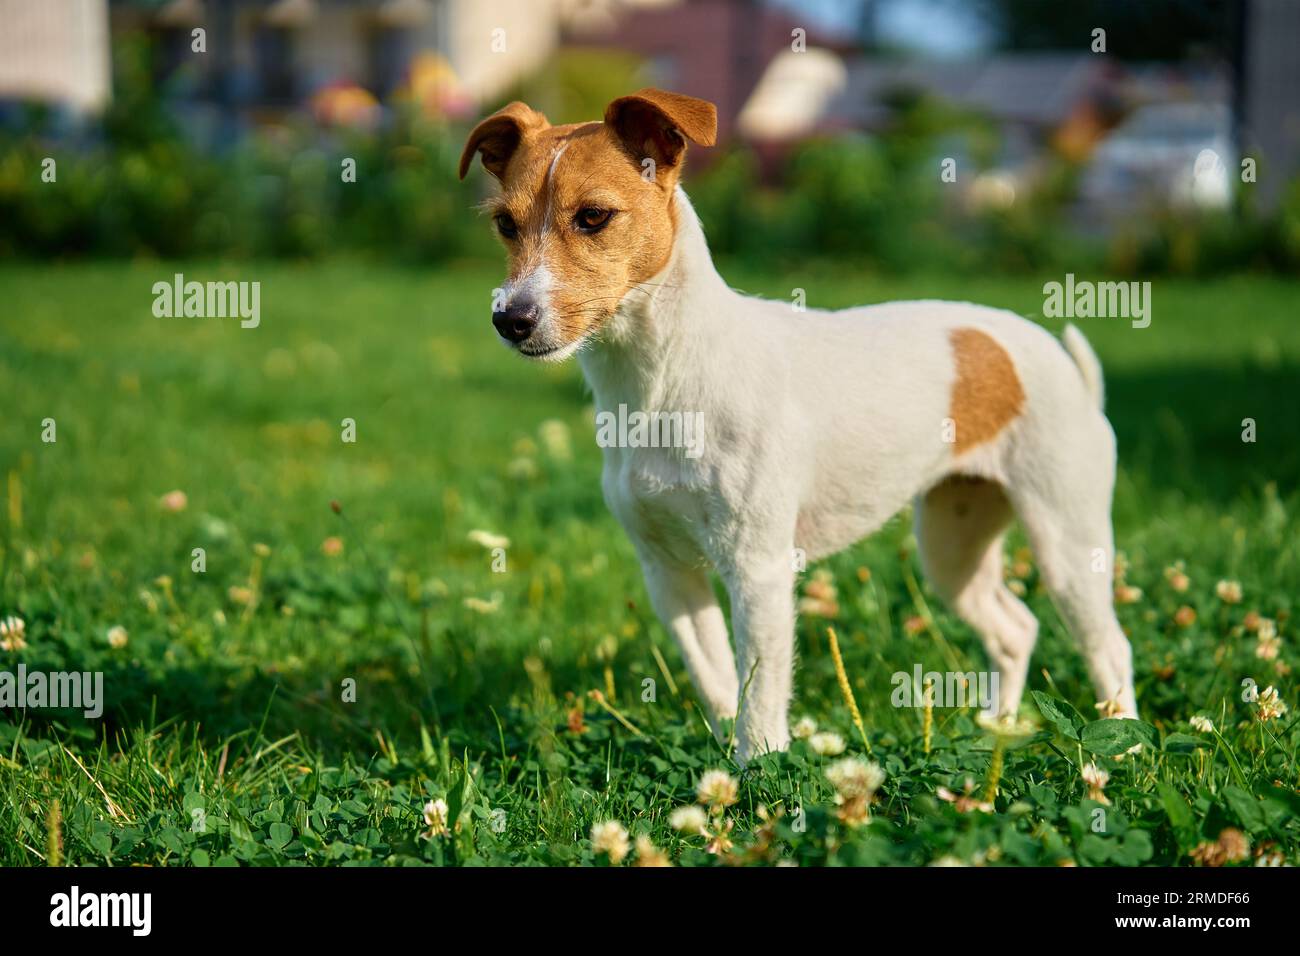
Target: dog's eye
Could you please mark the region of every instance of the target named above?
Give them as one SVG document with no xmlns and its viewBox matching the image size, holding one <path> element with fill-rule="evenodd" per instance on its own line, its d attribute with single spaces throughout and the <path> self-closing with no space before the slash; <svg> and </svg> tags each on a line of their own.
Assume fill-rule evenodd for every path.
<svg viewBox="0 0 1300 956">
<path fill-rule="evenodd" d="M 578 211 L 575 217 L 575 224 L 581 231 L 589 233 L 597 232 L 607 224 L 613 215 L 613 211 L 594 207 L 584 207 Z"/>
<path fill-rule="evenodd" d="M 511 239 L 516 238 L 518 233 L 517 225 L 511 216 L 505 213 L 500 213 L 494 217 L 494 221 L 499 232 L 504 238 Z"/>
</svg>

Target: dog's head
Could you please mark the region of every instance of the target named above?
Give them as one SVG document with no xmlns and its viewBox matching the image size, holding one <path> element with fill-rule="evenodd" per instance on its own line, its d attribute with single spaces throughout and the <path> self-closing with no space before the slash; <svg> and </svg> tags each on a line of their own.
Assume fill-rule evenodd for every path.
<svg viewBox="0 0 1300 956">
<path fill-rule="evenodd" d="M 526 104 L 515 102 L 482 121 L 472 130 L 460 159 L 459 175 L 463 179 L 477 153 L 503 190 L 488 203 L 494 226 L 509 253 L 509 276 L 493 305 L 493 323 L 502 338 L 527 357 L 556 361 L 568 357 L 613 314 L 630 289 L 660 272 L 670 258 L 676 227 L 674 192 L 681 173 L 687 141 L 712 146 L 716 133 L 716 107 L 705 101 L 652 88 L 610 102 L 602 121 L 556 126 Z"/>
</svg>

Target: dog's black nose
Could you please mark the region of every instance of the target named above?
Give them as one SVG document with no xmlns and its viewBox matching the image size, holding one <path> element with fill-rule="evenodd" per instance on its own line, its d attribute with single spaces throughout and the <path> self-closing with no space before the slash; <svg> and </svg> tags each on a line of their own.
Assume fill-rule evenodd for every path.
<svg viewBox="0 0 1300 956">
<path fill-rule="evenodd" d="M 511 304 L 505 311 L 493 313 L 492 322 L 501 337 L 513 343 L 517 344 L 528 338 L 537 324 L 539 310 L 535 303 Z"/>
</svg>

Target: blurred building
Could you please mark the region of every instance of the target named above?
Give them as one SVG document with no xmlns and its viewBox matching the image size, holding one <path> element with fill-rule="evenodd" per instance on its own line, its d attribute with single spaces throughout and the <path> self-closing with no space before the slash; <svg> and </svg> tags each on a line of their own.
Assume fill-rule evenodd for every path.
<svg viewBox="0 0 1300 956">
<path fill-rule="evenodd" d="M 106 0 L 44 0 L 38 3 L 25 0 L 0 0 L 0 99 L 27 100 L 59 104 L 77 112 L 99 110 L 108 101 L 111 85 L 111 69 L 108 38 L 109 20 Z"/>
<path fill-rule="evenodd" d="M 0 0 L 0 99 L 37 100 L 90 110 L 102 107 L 111 94 L 110 52 L 113 39 L 136 32 L 154 40 L 154 77 L 170 98 L 260 117 L 304 105 L 316 92 L 333 87 L 356 88 L 382 101 L 409 80 L 413 64 L 435 58 L 446 67 L 437 74 L 452 90 L 447 101 L 469 104 L 469 110 L 493 99 L 525 75 L 543 67 L 559 41 L 563 0 L 280 0 Z M 202 51 L 196 51 L 194 30 L 203 30 Z"/>
<path fill-rule="evenodd" d="M 1261 205 L 1268 207 L 1277 203 L 1285 186 L 1300 169 L 1300 3 L 1289 0 L 1252 0 L 1243 7 L 1243 50 L 1239 60 L 1239 85 L 1237 101 L 1238 134 L 1242 156 L 1259 156 L 1259 190 Z"/>
<path fill-rule="evenodd" d="M 575 0 L 567 21 L 566 46 L 616 48 L 645 58 L 648 83 L 711 101 L 718 109 L 718 143 L 723 144 L 733 137 L 738 116 L 774 60 L 795 48 L 823 48 L 846 54 L 856 45 L 852 38 L 822 35 L 784 10 L 756 0 L 610 0 L 585 3 Z"/>
<path fill-rule="evenodd" d="M 447 64 L 446 81 L 456 85 L 456 97 L 475 103 L 489 100 L 523 75 L 540 68 L 555 48 L 559 33 L 559 0 L 386 0 L 116 0 L 110 5 L 113 33 L 142 31 L 154 37 L 162 54 L 155 66 L 163 82 L 182 67 L 198 71 L 191 81 L 194 95 L 245 109 L 265 110 L 298 105 L 320 90 L 339 85 L 354 85 L 383 100 L 402 85 L 418 56 L 437 56 Z M 192 51 L 192 30 L 202 27 L 207 33 L 205 60 Z"/>
</svg>

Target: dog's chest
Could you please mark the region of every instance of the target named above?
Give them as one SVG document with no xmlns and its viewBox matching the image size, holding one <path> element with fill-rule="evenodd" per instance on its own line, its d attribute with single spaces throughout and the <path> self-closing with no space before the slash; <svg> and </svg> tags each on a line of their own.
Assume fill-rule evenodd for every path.
<svg viewBox="0 0 1300 956">
<path fill-rule="evenodd" d="M 640 542 L 684 562 L 693 563 L 708 553 L 707 541 L 716 531 L 715 498 L 697 463 L 686 460 L 673 449 L 634 449 L 606 448 L 602 483 L 604 495 L 608 505 L 628 533 Z"/>
</svg>

